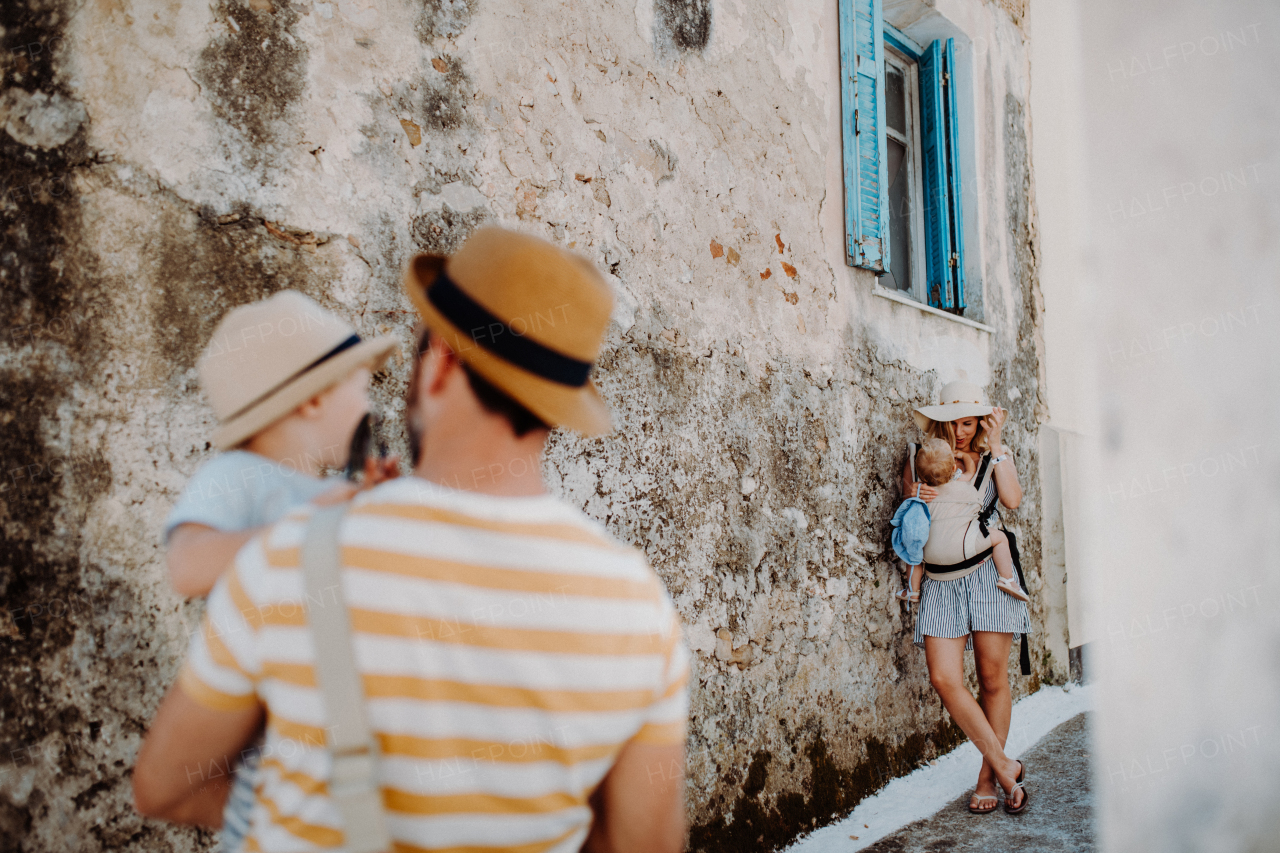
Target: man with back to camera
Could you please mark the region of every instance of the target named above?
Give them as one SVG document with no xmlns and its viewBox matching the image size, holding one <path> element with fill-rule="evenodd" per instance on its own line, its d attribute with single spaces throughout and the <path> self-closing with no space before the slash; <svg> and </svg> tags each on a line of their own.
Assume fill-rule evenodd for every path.
<svg viewBox="0 0 1280 853">
<path fill-rule="evenodd" d="M 407 403 L 408 428 L 416 447 L 414 473 L 358 495 L 339 526 L 341 579 L 368 721 L 380 752 L 376 774 L 387 829 L 398 850 L 677 851 L 684 845 L 683 778 L 688 659 L 670 597 L 639 551 L 615 543 L 600 525 L 545 491 L 541 457 L 553 426 L 597 436 L 610 430 L 609 412 L 589 379 L 613 304 L 608 287 L 591 263 L 540 239 L 490 226 L 479 230 L 451 257 L 420 255 L 410 265 L 405 284 L 424 324 Z M 225 767 L 251 741 L 265 713 L 267 734 L 247 850 L 332 849 L 343 845 L 343 820 L 327 789 L 332 766 L 299 565 L 302 536 L 314 507 L 295 512 L 246 545 L 210 597 L 205 621 L 179 678 L 160 706 L 134 769 L 135 804 L 147 816 L 216 827 L 227 792 Z"/>
</svg>

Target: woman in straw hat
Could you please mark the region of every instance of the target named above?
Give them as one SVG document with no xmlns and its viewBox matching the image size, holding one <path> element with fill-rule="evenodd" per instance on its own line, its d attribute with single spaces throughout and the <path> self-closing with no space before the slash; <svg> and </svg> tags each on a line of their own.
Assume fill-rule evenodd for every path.
<svg viewBox="0 0 1280 853">
<path fill-rule="evenodd" d="M 1014 815 L 1026 809 L 1025 768 L 1003 752 L 1011 721 L 1011 694 L 1008 670 L 1009 651 L 1015 635 L 1023 634 L 1022 671 L 1030 672 L 1025 637 L 1031 628 L 1027 604 L 998 590 L 998 573 L 989 551 L 957 566 L 926 566 L 914 636 L 915 644 L 924 648 L 931 681 L 953 719 L 980 750 L 984 759 L 969 809 L 976 814 L 988 814 L 998 807 L 997 785 L 1006 792 L 1004 810 Z M 913 412 L 917 424 L 927 436 L 945 440 L 966 463 L 976 488 L 983 488 L 991 523 L 998 525 L 996 502 L 1011 510 L 1018 506 L 1023 495 L 1012 458 L 1000 439 L 1008 411 L 988 404 L 979 386 L 960 379 L 943 386 L 939 405 L 922 407 Z M 903 473 L 904 495 L 932 501 L 938 490 L 917 481 L 914 470 L 915 448 L 912 444 Z M 978 671 L 980 700 L 976 701 L 965 685 L 963 653 L 972 649 Z M 1007 532 L 1017 565 L 1016 540 Z"/>
</svg>

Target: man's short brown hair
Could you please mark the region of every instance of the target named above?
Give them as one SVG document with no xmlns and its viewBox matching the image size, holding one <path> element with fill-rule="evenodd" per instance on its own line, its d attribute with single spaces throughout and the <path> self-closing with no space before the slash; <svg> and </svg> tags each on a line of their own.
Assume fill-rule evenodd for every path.
<svg viewBox="0 0 1280 853">
<path fill-rule="evenodd" d="M 551 429 L 548 425 L 524 406 L 488 381 L 462 360 L 461 364 L 471 389 L 485 410 L 503 416 L 508 422 L 518 438 L 535 429 Z M 410 381 L 407 404 L 408 441 L 410 448 L 412 464 L 416 466 L 421 452 L 420 437 L 417 433 L 419 427 L 412 413 L 416 404 L 417 382 L 421 363 L 429 348 L 431 337 L 428 328 L 420 326 L 418 330 L 417 354 Z"/>
<path fill-rule="evenodd" d="M 916 455 L 915 468 L 919 480 L 930 486 L 939 486 L 951 480 L 955 470 L 956 464 L 953 451 L 946 441 L 938 438 L 932 438 L 925 441 Z"/>
</svg>

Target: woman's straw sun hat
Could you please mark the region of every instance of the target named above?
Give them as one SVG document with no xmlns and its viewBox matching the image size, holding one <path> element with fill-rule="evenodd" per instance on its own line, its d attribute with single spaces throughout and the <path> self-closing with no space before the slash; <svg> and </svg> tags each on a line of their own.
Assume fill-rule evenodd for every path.
<svg viewBox="0 0 1280 853">
<path fill-rule="evenodd" d="M 993 407 L 987 403 L 979 386 L 965 380 L 955 380 L 943 386 L 940 393 L 940 404 L 914 409 L 913 417 L 922 431 L 927 432 L 930 421 L 945 422 L 972 416 L 982 417 L 992 413 Z"/>
<path fill-rule="evenodd" d="M 552 427 L 566 427 L 587 435 L 600 435 L 612 429 L 609 412 L 589 376 L 600 351 L 612 309 L 612 291 L 591 262 L 540 238 L 492 226 L 477 229 L 453 256 L 422 254 L 412 259 L 406 274 L 405 288 L 427 328 L 443 340 L 466 364 Z"/>
<path fill-rule="evenodd" d="M 349 323 L 297 291 L 283 290 L 270 298 L 232 309 L 221 319 L 197 366 L 200 382 L 220 423 L 212 439 L 219 449 L 234 448 L 313 397 L 345 379 L 353 370 L 365 364 L 376 371 L 396 347 L 397 339 L 388 335 L 364 342 Z"/>
</svg>

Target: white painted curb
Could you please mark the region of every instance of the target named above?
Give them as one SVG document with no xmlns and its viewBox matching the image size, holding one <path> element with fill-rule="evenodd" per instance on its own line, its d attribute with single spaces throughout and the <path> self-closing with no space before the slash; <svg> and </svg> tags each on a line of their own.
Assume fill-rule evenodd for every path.
<svg viewBox="0 0 1280 853">
<path fill-rule="evenodd" d="M 937 759 L 936 764 L 925 766 L 891 782 L 877 793 L 863 800 L 847 818 L 803 837 L 787 849 L 786 853 L 853 853 L 913 822 L 930 816 L 973 787 L 982 758 L 971 742 L 966 742 L 952 752 Z M 1046 687 L 1014 705 L 1006 753 L 1012 757 L 1019 757 L 1060 724 L 1092 708 L 1093 686 L 1069 685 L 1065 688 Z"/>
</svg>

